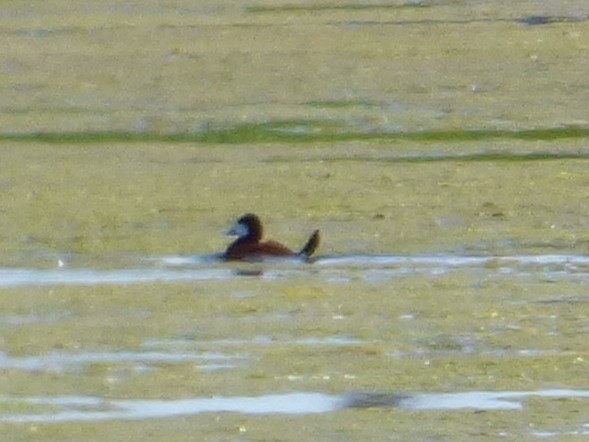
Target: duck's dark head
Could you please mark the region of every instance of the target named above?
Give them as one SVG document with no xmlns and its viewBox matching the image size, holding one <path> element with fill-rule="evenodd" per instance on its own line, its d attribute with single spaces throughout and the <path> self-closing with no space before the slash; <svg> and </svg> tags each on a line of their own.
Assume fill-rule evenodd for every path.
<svg viewBox="0 0 589 442">
<path fill-rule="evenodd" d="M 246 214 L 239 218 L 233 226 L 227 231 L 227 235 L 236 236 L 241 240 L 255 241 L 257 242 L 261 240 L 263 231 L 261 223 L 257 215 L 249 213 L 251 214 Z"/>
</svg>

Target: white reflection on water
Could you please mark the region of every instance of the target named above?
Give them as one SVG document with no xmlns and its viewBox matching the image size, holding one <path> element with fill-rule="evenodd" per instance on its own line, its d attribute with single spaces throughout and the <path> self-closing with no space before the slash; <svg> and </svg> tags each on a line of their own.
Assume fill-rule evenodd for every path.
<svg viewBox="0 0 589 442">
<path fill-rule="evenodd" d="M 192 352 L 79 352 L 53 351 L 46 354 L 33 356 L 23 356 L 17 357 L 8 355 L 4 352 L 0 352 L 0 369 L 12 369 L 36 372 L 64 372 L 74 369 L 79 369 L 87 364 L 99 363 L 118 364 L 133 364 L 139 366 L 163 364 L 174 364 L 188 362 L 199 362 L 199 368 L 206 371 L 222 368 L 233 368 L 238 361 L 247 359 L 247 355 L 239 354 L 231 354 L 216 352 L 204 352 L 200 353 Z"/>
<path fill-rule="evenodd" d="M 60 408 L 56 412 L 46 411 L 41 413 L 21 414 L 0 414 L 0 422 L 28 422 L 47 423 L 81 421 L 97 421 L 119 419 L 129 420 L 165 418 L 205 413 L 232 412 L 252 414 L 304 414 L 329 412 L 340 407 L 341 398 L 318 393 L 292 393 L 279 395 L 269 395 L 257 397 L 220 397 L 173 400 L 104 400 L 94 397 L 75 396 L 57 397 L 36 397 L 12 399 L 11 401 L 35 405 L 47 405 Z M 11 400 L 8 398 L 0 398 L 4 403 Z"/>
<path fill-rule="evenodd" d="M 64 268 L 52 269 L 2 268 L 0 272 L 0 287 L 31 286 L 72 285 L 124 284 L 154 282 L 166 282 L 229 279 L 235 276 L 231 269 L 214 268 L 206 269 L 183 270 L 161 269 L 126 269 L 106 270 L 84 269 L 70 269 Z"/>
<path fill-rule="evenodd" d="M 251 397 L 219 397 L 169 400 L 112 400 L 82 396 L 14 397 L 0 397 L 0 404 L 19 404 L 23 408 L 46 407 L 38 412 L 0 414 L 0 422 L 45 423 L 84 421 L 127 420 L 156 419 L 209 413 L 230 412 L 248 414 L 286 414 L 293 415 L 331 412 L 347 408 L 388 408 L 392 407 L 408 410 L 444 410 L 448 411 L 465 409 L 496 410 L 518 410 L 523 408 L 522 401 L 534 396 L 548 399 L 577 398 L 589 398 L 589 390 L 554 389 L 534 391 L 506 391 L 500 392 L 481 391 L 450 393 L 416 393 L 398 394 L 376 393 L 355 393 L 338 396 L 319 393 L 307 393 L 299 392 Z"/>
<path fill-rule="evenodd" d="M 312 337 L 297 339 L 277 339 L 271 336 L 261 335 L 248 339 L 215 339 L 207 341 L 202 341 L 183 339 L 148 339 L 141 345 L 150 348 L 191 348 L 197 345 L 206 345 L 235 347 L 250 346 L 264 346 L 268 345 L 277 346 L 297 345 L 304 346 L 318 347 L 325 346 L 349 346 L 360 345 L 369 343 L 369 341 L 358 339 L 350 336 L 342 335 L 338 335 L 323 337 Z"/>
<path fill-rule="evenodd" d="M 464 269 L 492 274 L 503 274 L 540 275 L 545 278 L 589 278 L 589 256 L 577 255 L 526 255 L 504 256 L 468 256 L 446 255 L 415 256 L 375 255 L 348 255 L 319 257 L 312 263 L 305 263 L 296 259 L 269 260 L 263 263 L 223 263 L 213 257 L 204 255 L 189 257 L 173 256 L 143 260 L 154 267 L 101 270 L 97 269 L 60 267 L 52 269 L 0 268 L 0 287 L 66 285 L 128 284 L 136 283 L 157 282 L 228 280 L 240 277 L 258 277 L 269 280 L 280 280 L 310 276 L 323 277 L 326 282 L 341 283 L 350 280 L 349 270 L 354 270 L 356 274 L 368 282 L 378 283 L 391 279 L 413 274 L 439 275 Z"/>
</svg>

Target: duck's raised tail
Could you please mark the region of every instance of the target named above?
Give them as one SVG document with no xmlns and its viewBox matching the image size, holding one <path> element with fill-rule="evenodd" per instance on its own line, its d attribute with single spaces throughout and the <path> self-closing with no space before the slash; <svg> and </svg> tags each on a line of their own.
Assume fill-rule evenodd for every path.
<svg viewBox="0 0 589 442">
<path fill-rule="evenodd" d="M 310 257 L 316 250 L 319 245 L 320 241 L 320 235 L 319 230 L 315 230 L 299 253 L 302 257 Z"/>
</svg>

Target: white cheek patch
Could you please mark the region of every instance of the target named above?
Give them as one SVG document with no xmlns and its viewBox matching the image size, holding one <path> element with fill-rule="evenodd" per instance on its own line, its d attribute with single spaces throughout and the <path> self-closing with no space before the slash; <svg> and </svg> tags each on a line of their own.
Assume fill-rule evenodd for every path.
<svg viewBox="0 0 589 442">
<path fill-rule="evenodd" d="M 249 229 L 246 225 L 239 223 L 235 223 L 226 233 L 226 235 L 231 236 L 236 236 L 240 238 L 246 237 L 249 233 Z"/>
</svg>

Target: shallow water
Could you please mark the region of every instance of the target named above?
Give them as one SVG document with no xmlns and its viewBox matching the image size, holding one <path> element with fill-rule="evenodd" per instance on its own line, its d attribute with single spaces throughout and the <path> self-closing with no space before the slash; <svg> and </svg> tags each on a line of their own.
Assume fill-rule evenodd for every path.
<svg viewBox="0 0 589 442">
<path fill-rule="evenodd" d="M 116 269 L 67 268 L 61 261 L 56 269 L 0 268 L 0 287 L 68 285 L 134 284 L 156 282 L 169 282 L 231 280 L 237 278 L 251 276 L 266 280 L 294 280 L 307 276 L 322 279 L 328 283 L 339 283 L 358 277 L 369 283 L 382 283 L 404 276 L 421 274 L 433 276 L 464 270 L 490 276 L 509 274 L 525 277 L 561 278 L 582 281 L 589 277 L 589 255 L 536 255 L 472 256 L 444 255 L 416 256 L 380 255 L 319 256 L 311 264 L 292 259 L 273 259 L 260 263 L 222 263 L 215 255 L 175 256 L 140 259 L 141 267 Z"/>
<path fill-rule="evenodd" d="M 75 292 L 94 287 L 101 294 L 101 287 L 122 290 L 126 287 L 151 285 L 159 291 L 168 292 L 177 284 L 216 284 L 235 301 L 242 303 L 260 298 L 260 294 L 248 293 L 247 286 L 253 284 L 277 284 L 287 290 L 310 283 L 319 287 L 332 287 L 337 291 L 350 284 L 363 290 L 373 290 L 385 297 L 388 284 L 404 284 L 408 281 L 427 281 L 445 292 L 443 281 L 463 285 L 501 285 L 510 280 L 521 286 L 535 287 L 538 283 L 554 285 L 556 289 L 529 299 L 512 299 L 507 302 L 515 308 L 523 304 L 543 311 L 546 306 L 580 306 L 579 316 L 570 319 L 584 321 L 583 311 L 589 300 L 583 291 L 558 290 L 560 284 L 583 287 L 589 277 L 589 256 L 568 254 L 480 256 L 448 254 L 424 255 L 379 255 L 341 255 L 319 256 L 311 263 L 287 259 L 248 263 L 223 263 L 211 255 L 135 257 L 136 268 L 77 268 L 61 260 L 54 269 L 0 268 L 0 288 L 19 290 L 30 288 L 57 290 L 70 286 Z M 256 315 L 258 325 L 251 336 L 239 336 L 239 322 L 247 321 L 247 314 L 236 319 L 235 329 L 208 336 L 160 336 L 144 334 L 140 345 L 124 351 L 113 349 L 53 349 L 38 355 L 15 355 L 7 351 L 0 352 L 0 370 L 6 372 L 85 377 L 99 366 L 108 367 L 108 383 L 115 385 L 172 370 L 190 370 L 208 376 L 223 373 L 241 377 L 260 364 L 260 359 L 274 352 L 316 352 L 328 354 L 339 349 L 344 352 L 376 351 L 382 363 L 420 361 L 427 366 L 437 360 L 498 359 L 518 361 L 557 358 L 568 353 L 550 345 L 527 346 L 506 346 L 493 341 L 493 335 L 526 330 L 515 322 L 504 326 L 490 325 L 489 336 L 460 332 L 452 325 L 448 336 L 440 331 L 423 340 L 421 328 L 428 326 L 417 301 L 408 310 L 398 310 L 396 321 L 405 325 L 407 336 L 417 333 L 406 345 L 399 345 L 383 335 L 359 334 L 353 327 L 335 328 L 330 332 L 309 330 L 296 333 L 296 327 L 285 335 L 266 325 L 291 322 L 291 314 L 282 312 L 279 302 L 264 315 Z M 383 408 L 425 411 L 442 410 L 449 412 L 465 409 L 492 410 L 523 410 L 532 397 L 547 401 L 589 398 L 589 392 L 582 389 L 543 389 L 524 391 L 474 389 L 440 393 L 434 391 L 389 393 L 385 391 L 356 393 L 349 388 L 364 375 L 361 368 L 348 372 L 287 372 L 276 376 L 278 390 L 293 390 L 286 393 L 251 396 L 223 396 L 170 399 L 121 399 L 82 395 L 54 396 L 5 395 L 0 402 L 0 421 L 7 423 L 56 423 L 156 419 L 226 412 L 246 414 L 300 414 L 331 413 L 346 409 Z M 74 307 L 52 312 L 0 315 L 0 329 L 65 325 L 80 316 Z M 319 382 L 330 382 L 340 376 L 350 385 L 338 394 L 297 391 L 302 387 L 310 387 Z M 354 312 L 339 312 L 335 309 L 328 322 L 348 324 Z M 1 411 L 17 407 L 21 412 Z M 538 437 L 553 433 L 538 431 Z M 553 334 L 568 333 L 554 328 Z M 46 407 L 37 413 L 34 407 Z"/>
<path fill-rule="evenodd" d="M 513 440 L 586 436 L 589 315 L 587 191 L 588 2 L 462 2 L 304 3 L 178 1 L 173 4 L 149 0 L 133 5 L 79 0 L 74 7 L 66 2 L 3 5 L 0 15 L 2 92 L 0 198 L 0 438 L 8 440 L 155 440 Z M 251 210 L 263 216 L 269 236 L 299 248 L 310 231 L 320 227 L 324 239 L 314 262 L 220 263 L 213 254 L 227 247 L 219 233 L 237 216 Z"/>
<path fill-rule="evenodd" d="M 98 363 L 121 364 L 126 367 L 131 366 L 135 371 L 148 370 L 150 365 L 192 362 L 197 362 L 196 367 L 201 370 L 212 370 L 228 368 L 234 368 L 236 363 L 247 357 L 243 355 L 206 352 L 200 354 L 193 352 L 180 353 L 168 352 L 95 352 L 90 353 L 76 352 L 54 351 L 45 355 L 39 356 L 13 357 L 0 352 L 0 369 L 10 369 L 23 371 L 64 373 L 70 371 L 78 371 L 84 369 L 86 365 Z"/>
<path fill-rule="evenodd" d="M 4 347 L 0 352 L 0 370 L 10 386 L 0 400 L 0 423 L 18 433 L 20 426 L 60 425 L 67 434 L 72 425 L 98 424 L 106 429 L 121 422 L 139 421 L 157 426 L 168 420 L 231 416 L 252 424 L 251 419 L 290 416 L 308 420 L 327 416 L 344 426 L 349 412 L 366 419 L 370 410 L 395 414 L 395 420 L 408 423 L 441 418 L 452 435 L 469 410 L 484 412 L 497 429 L 492 436 L 506 434 L 540 438 L 587 434 L 587 423 L 578 412 L 588 408 L 589 393 L 585 388 L 589 298 L 585 290 L 589 275 L 589 257 L 579 253 L 499 254 L 483 250 L 476 254 L 441 253 L 421 254 L 320 254 L 309 263 L 291 259 L 256 262 L 220 262 L 214 254 L 127 255 L 114 259 L 78 254 L 70 259 L 61 258 L 45 268 L 0 267 L 0 286 L 5 307 L 0 319 Z M 534 422 L 533 428 L 517 429 L 521 419 Z M 502 412 L 511 412 L 513 422 L 505 424 Z M 468 417 L 476 428 L 476 414 Z"/>
<path fill-rule="evenodd" d="M 88 421 L 157 419 L 206 413 L 232 412 L 246 414 L 303 414 L 326 413 L 348 408 L 395 408 L 421 411 L 473 409 L 478 410 L 520 410 L 527 399 L 537 397 L 557 400 L 568 399 L 589 399 L 589 390 L 541 390 L 528 392 L 508 391 L 487 392 L 479 391 L 459 393 L 424 393 L 380 394 L 361 393 L 336 396 L 319 393 L 304 393 L 300 392 L 254 397 L 222 397 L 183 399 L 171 401 L 155 400 L 106 400 L 95 397 L 74 396 L 68 397 L 30 397 L 12 398 L 0 397 L 0 403 L 11 400 L 32 405 L 53 405 L 55 410 L 42 412 L 38 414 L 0 414 L 0 422 L 45 423 Z"/>
</svg>

